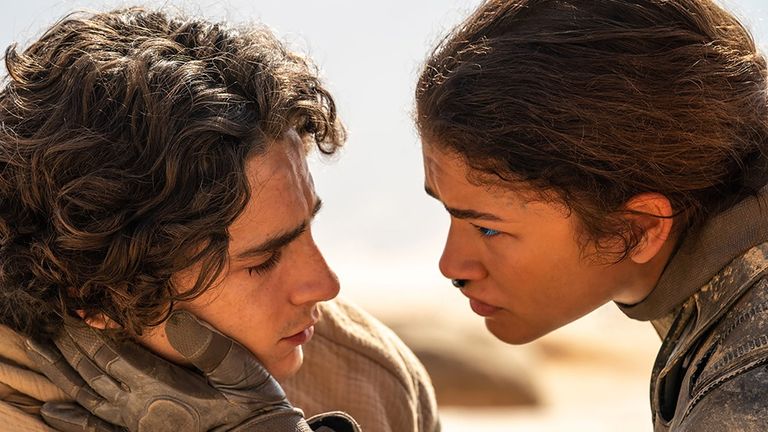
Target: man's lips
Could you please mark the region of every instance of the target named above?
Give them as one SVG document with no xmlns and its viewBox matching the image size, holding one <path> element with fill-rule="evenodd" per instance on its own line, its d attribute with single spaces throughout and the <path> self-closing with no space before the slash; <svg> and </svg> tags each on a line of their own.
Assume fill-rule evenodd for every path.
<svg viewBox="0 0 768 432">
<path fill-rule="evenodd" d="M 304 344 L 309 341 L 314 333 L 314 325 L 318 322 L 314 320 L 304 328 L 298 332 L 292 335 L 280 339 L 293 345 L 300 345 Z"/>
<path fill-rule="evenodd" d="M 293 345 L 302 345 L 310 340 L 314 333 L 314 327 L 320 320 L 322 315 L 320 309 L 315 305 L 310 312 L 310 321 L 302 327 L 299 331 L 289 336 L 284 337 L 280 339 L 280 342 L 286 342 Z"/>
</svg>

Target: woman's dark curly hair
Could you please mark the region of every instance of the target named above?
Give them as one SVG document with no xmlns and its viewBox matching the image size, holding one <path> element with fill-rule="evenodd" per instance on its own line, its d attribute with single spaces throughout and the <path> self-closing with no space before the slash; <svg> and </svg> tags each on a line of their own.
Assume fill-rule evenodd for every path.
<svg viewBox="0 0 768 432">
<path fill-rule="evenodd" d="M 197 19 L 167 17 L 164 13 L 133 8 L 105 13 L 66 16 L 20 54 L 13 45 L 7 49 L 5 59 L 8 75 L 0 93 L 0 322 L 31 336 L 50 335 L 61 325 L 63 315 L 83 310 L 87 315 L 104 314 L 133 335 L 164 320 L 173 302 L 193 298 L 206 290 L 227 266 L 228 228 L 250 199 L 244 164 L 249 157 L 259 154 L 293 127 L 309 146 L 315 142 L 323 153 L 332 154 L 345 139 L 332 98 L 319 81 L 314 67 L 303 57 L 287 50 L 265 27 L 232 28 Z M 193 264 L 203 269 L 192 290 L 176 293 L 170 277 Z"/>
<path fill-rule="evenodd" d="M 735 17 L 710 0 L 488 0 L 440 42 L 425 63 L 416 91 L 417 123 L 425 142 L 459 154 L 481 175 L 473 181 L 508 185 L 521 182 L 563 203 L 579 217 L 586 238 L 601 245 L 623 245 L 618 260 L 627 256 L 640 240 L 639 232 L 622 217 L 624 205 L 636 194 L 651 192 L 664 194 L 672 203 L 678 232 L 689 230 L 765 185 L 768 118 L 766 63 L 748 32 Z"/>
</svg>

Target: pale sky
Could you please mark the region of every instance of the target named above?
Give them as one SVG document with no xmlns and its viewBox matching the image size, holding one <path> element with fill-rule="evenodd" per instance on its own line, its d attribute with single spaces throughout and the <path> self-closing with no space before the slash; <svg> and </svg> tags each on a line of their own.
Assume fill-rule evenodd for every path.
<svg viewBox="0 0 768 432">
<path fill-rule="evenodd" d="M 451 290 L 450 285 L 438 272 L 437 265 L 449 219 L 439 204 L 424 194 L 419 143 L 410 118 L 413 101 L 412 94 L 421 61 L 440 35 L 478 4 L 479 0 L 341 1 L 298 1 L 214 0 L 149 2 L 53 0 L 30 0 L 5 3 L 0 18 L 0 46 L 5 47 L 15 41 L 24 46 L 45 28 L 69 11 L 93 8 L 101 10 L 119 6 L 137 5 L 162 6 L 171 10 L 177 9 L 215 19 L 224 19 L 237 22 L 260 21 L 272 27 L 279 36 L 310 55 L 321 68 L 324 77 L 335 97 L 343 120 L 350 131 L 347 147 L 336 161 L 312 163 L 315 181 L 325 205 L 313 228 L 316 238 L 328 261 L 340 276 L 343 292 L 367 305 L 375 305 L 380 298 L 395 302 L 433 298 L 439 303 L 443 301 L 441 294 Z M 762 0 L 730 0 L 725 4 L 736 12 L 753 31 L 762 46 L 766 42 L 768 9 Z M 461 296 L 452 292 L 448 298 L 459 302 Z"/>
</svg>

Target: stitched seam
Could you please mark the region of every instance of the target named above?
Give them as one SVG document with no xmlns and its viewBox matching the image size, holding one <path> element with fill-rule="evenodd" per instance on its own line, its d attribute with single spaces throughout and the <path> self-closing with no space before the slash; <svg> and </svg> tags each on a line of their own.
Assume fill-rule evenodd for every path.
<svg viewBox="0 0 768 432">
<path fill-rule="evenodd" d="M 754 320 L 757 315 L 768 312 L 768 304 L 761 302 L 751 307 L 737 316 L 724 332 L 719 335 L 713 343 L 713 347 L 721 344 L 735 329 L 749 321 Z M 767 344 L 766 335 L 761 335 L 757 340 L 756 346 L 751 346 L 755 344 L 755 338 L 743 344 L 729 350 L 724 354 L 722 358 L 713 364 L 713 372 L 716 372 L 727 364 L 739 357 Z M 765 285 L 765 279 L 761 279 L 752 289 L 759 289 L 758 285 Z"/>
<path fill-rule="evenodd" d="M 759 337 L 748 341 L 726 352 L 722 358 L 712 365 L 713 372 L 717 372 L 717 371 L 736 359 L 765 346 L 768 345 L 768 335 L 762 335 Z"/>
<path fill-rule="evenodd" d="M 734 377 L 764 364 L 768 362 L 768 358 L 763 358 L 736 369 L 722 376 L 708 384 L 697 393 L 689 403 L 687 408 L 681 419 L 684 419 L 687 417 L 700 400 L 716 387 Z"/>
<path fill-rule="evenodd" d="M 717 321 L 723 317 L 720 315 L 727 315 L 727 311 L 722 314 L 716 314 L 717 319 L 715 319 L 711 316 L 704 321 L 705 325 L 699 326 L 697 323 L 694 327 L 699 327 L 699 330 L 694 330 L 684 338 L 680 339 L 676 345 L 675 351 L 671 354 L 667 360 L 667 364 L 680 353 L 687 352 L 693 345 L 697 339 L 701 337 L 705 330 L 717 325 Z M 729 309 L 733 307 L 738 301 L 742 297 L 747 294 L 750 290 L 757 289 L 757 285 L 760 284 L 763 286 L 767 283 L 765 278 L 768 273 L 768 267 L 766 267 L 748 280 L 739 286 L 738 290 L 739 294 L 735 296 L 726 303 L 721 304 L 720 310 Z M 718 337 L 713 343 L 717 343 L 722 339 Z M 690 298 L 694 298 L 699 294 L 695 294 Z M 701 317 L 696 318 L 697 322 Z M 765 245 L 768 245 L 766 241 Z"/>
<path fill-rule="evenodd" d="M 748 309 L 738 316 L 719 338 L 720 339 L 724 339 L 734 330 L 745 321 L 754 318 L 758 313 L 762 313 L 768 311 L 768 306 L 765 305 L 765 303 L 760 303 L 755 305 Z M 765 285 L 764 284 L 764 280 L 761 280 L 761 284 Z M 758 288 L 756 285 L 752 289 Z"/>
</svg>

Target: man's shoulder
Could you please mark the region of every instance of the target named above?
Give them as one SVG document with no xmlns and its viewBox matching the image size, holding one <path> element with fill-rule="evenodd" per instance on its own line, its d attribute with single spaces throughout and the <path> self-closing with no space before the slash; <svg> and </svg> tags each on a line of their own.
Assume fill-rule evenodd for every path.
<svg viewBox="0 0 768 432">
<path fill-rule="evenodd" d="M 316 326 L 314 338 L 305 346 L 305 362 L 297 375 L 287 380 L 283 384 L 290 399 L 309 414 L 336 408 L 350 413 L 359 421 L 364 430 L 399 431 L 437 431 L 437 415 L 433 389 L 428 374 L 411 350 L 399 338 L 395 333 L 375 318 L 355 305 L 342 299 L 338 299 L 321 305 L 323 317 Z"/>
<path fill-rule="evenodd" d="M 411 381 L 414 377 L 413 373 L 422 371 L 423 367 L 410 350 L 393 331 L 367 312 L 350 302 L 343 299 L 338 299 L 332 302 L 327 302 L 321 305 L 323 317 L 316 327 L 316 343 L 333 345 L 338 350 L 346 351 L 351 355 L 377 366 L 388 372 L 396 379 L 404 381 Z"/>
</svg>

